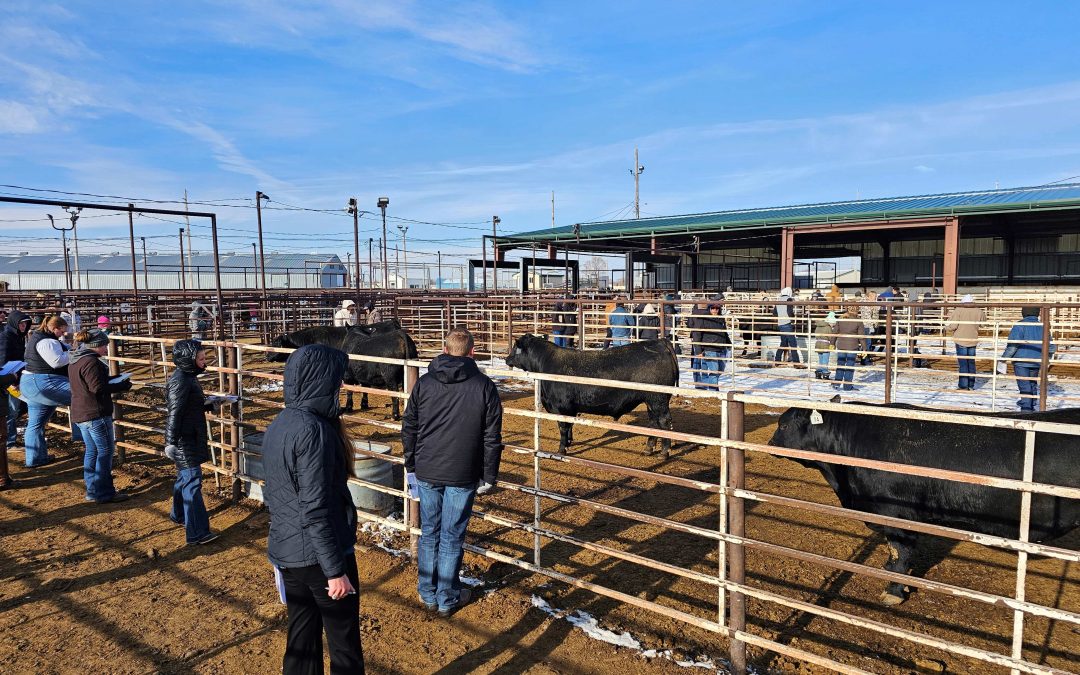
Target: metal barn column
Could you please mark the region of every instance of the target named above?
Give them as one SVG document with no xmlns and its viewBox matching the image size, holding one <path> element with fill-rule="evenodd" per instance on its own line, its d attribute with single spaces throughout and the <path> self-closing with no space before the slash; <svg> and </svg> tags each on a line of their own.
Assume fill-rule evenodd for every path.
<svg viewBox="0 0 1080 675">
<path fill-rule="evenodd" d="M 957 294 L 958 274 L 959 238 L 960 229 L 959 219 L 954 217 L 946 220 L 944 244 L 943 279 L 942 293 L 950 295 Z"/>
<path fill-rule="evenodd" d="M 794 250 L 794 232 L 792 228 L 783 228 L 781 232 L 780 288 L 793 287 L 793 272 L 795 251 Z"/>
</svg>

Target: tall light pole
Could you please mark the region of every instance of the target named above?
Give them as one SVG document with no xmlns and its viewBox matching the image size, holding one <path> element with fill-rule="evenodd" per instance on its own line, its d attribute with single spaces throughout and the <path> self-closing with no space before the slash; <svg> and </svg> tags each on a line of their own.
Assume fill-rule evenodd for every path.
<svg viewBox="0 0 1080 675">
<path fill-rule="evenodd" d="M 180 273 L 182 289 L 186 294 L 187 286 L 187 282 L 184 264 L 184 238 L 185 228 L 179 228 L 179 251 Z"/>
<path fill-rule="evenodd" d="M 359 211 L 357 199 L 354 197 L 349 199 L 346 209 L 346 211 L 352 215 L 354 228 L 354 252 L 355 268 L 354 285 L 356 292 L 355 302 L 358 309 L 361 306 L 360 299 L 360 275 L 359 240 L 358 227 Z"/>
<path fill-rule="evenodd" d="M 374 265 L 372 255 L 372 247 L 374 239 L 369 237 L 369 254 L 368 265 L 369 269 L 368 286 L 370 288 L 374 288 Z"/>
<path fill-rule="evenodd" d="M 266 276 L 264 246 L 261 212 L 261 204 L 263 200 L 270 201 L 269 196 L 260 191 L 256 191 L 257 224 L 258 228 L 258 263 L 261 263 L 259 267 L 262 290 L 263 306 L 262 310 L 264 314 L 268 309 Z M 257 261 L 253 261 L 253 265 Z"/>
<path fill-rule="evenodd" d="M 407 240 L 406 237 L 408 229 L 408 225 L 403 225 L 399 223 L 397 226 L 401 233 L 404 263 L 404 275 L 405 289 L 409 288 L 408 273 L 407 244 Z"/>
<path fill-rule="evenodd" d="M 69 264 L 68 248 L 66 242 L 66 232 L 72 228 L 57 227 L 55 220 L 51 214 L 47 214 L 53 229 L 61 231 L 62 235 L 62 241 L 64 262 L 66 286 L 66 290 L 70 291 L 72 287 L 72 282 Z"/>
<path fill-rule="evenodd" d="M 497 233 L 497 226 L 501 223 L 501 219 L 498 215 L 492 216 L 493 233 L 492 238 L 493 252 L 493 256 L 492 260 L 493 264 L 493 287 L 492 292 L 496 294 L 498 293 L 498 286 L 497 282 L 498 278 L 498 264 Z"/>
<path fill-rule="evenodd" d="M 146 241 L 144 236 L 140 237 L 142 245 L 143 262 L 144 284 L 145 289 L 149 290 L 148 277 L 148 265 L 146 247 Z"/>
<path fill-rule="evenodd" d="M 79 258 L 78 238 L 77 233 L 77 221 L 82 208 L 80 207 L 65 207 L 65 211 L 69 214 L 72 225 L 74 244 L 74 263 L 76 283 L 76 287 L 81 291 L 81 282 Z"/>
<path fill-rule="evenodd" d="M 382 237 L 381 242 L 383 270 L 383 287 L 388 289 L 388 271 L 387 248 L 386 217 L 386 209 L 390 202 L 389 197 L 379 197 L 377 201 L 377 207 L 381 210 L 382 222 Z"/>
<path fill-rule="evenodd" d="M 640 219 L 639 185 L 639 178 L 646 168 L 640 164 L 638 156 L 638 148 L 635 146 L 634 169 L 630 170 L 634 177 L 635 193 L 634 199 L 635 215 L 635 219 Z"/>
</svg>

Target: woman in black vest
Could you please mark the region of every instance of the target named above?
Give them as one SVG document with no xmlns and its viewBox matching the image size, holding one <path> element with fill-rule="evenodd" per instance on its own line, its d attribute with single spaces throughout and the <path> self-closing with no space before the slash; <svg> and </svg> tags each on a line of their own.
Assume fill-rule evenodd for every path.
<svg viewBox="0 0 1080 675">
<path fill-rule="evenodd" d="M 71 402 L 71 394 L 68 372 L 70 357 L 69 347 L 59 339 L 67 333 L 68 324 L 60 315 L 52 315 L 45 318 L 40 326 L 28 335 L 24 355 L 26 366 L 20 382 L 21 393 L 28 406 L 28 419 L 25 434 L 25 463 L 27 467 L 43 466 L 54 461 L 49 457 L 44 429 L 58 406 L 68 406 Z M 77 428 L 73 426 L 73 439 L 82 440 Z"/>
</svg>

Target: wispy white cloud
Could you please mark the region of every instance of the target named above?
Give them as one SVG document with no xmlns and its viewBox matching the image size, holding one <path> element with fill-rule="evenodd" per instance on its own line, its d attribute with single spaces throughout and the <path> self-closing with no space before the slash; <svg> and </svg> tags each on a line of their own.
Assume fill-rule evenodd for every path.
<svg viewBox="0 0 1080 675">
<path fill-rule="evenodd" d="M 932 173 L 936 171 L 934 168 L 923 164 L 918 164 L 913 167 L 915 171 L 922 173 Z"/>
</svg>

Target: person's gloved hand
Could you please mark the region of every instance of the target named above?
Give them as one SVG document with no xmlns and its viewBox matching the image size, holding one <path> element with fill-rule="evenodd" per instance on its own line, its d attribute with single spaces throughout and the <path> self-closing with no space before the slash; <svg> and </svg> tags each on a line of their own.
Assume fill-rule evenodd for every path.
<svg viewBox="0 0 1080 675">
<path fill-rule="evenodd" d="M 164 449 L 164 453 L 166 457 L 172 461 L 176 461 L 176 455 L 178 448 L 174 445 L 166 445 Z"/>
<path fill-rule="evenodd" d="M 127 379 L 116 385 L 115 386 L 115 392 L 118 393 L 126 392 L 132 389 L 133 385 L 130 379 Z"/>
<path fill-rule="evenodd" d="M 476 493 L 477 495 L 481 496 L 489 494 L 494 488 L 494 484 L 481 480 L 478 485 Z"/>
</svg>

